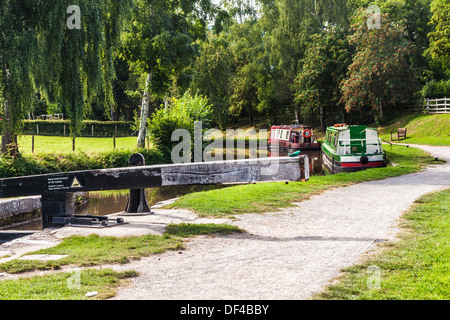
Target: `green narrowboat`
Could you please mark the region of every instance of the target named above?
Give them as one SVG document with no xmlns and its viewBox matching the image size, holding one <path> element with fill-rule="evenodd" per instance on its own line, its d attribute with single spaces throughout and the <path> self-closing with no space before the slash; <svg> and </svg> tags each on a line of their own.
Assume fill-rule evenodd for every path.
<svg viewBox="0 0 450 320">
<path fill-rule="evenodd" d="M 326 170 L 331 173 L 352 172 L 366 169 L 386 166 L 386 156 L 382 146 L 382 142 L 378 135 L 377 129 L 362 125 L 357 125 L 337 124 L 331 127 L 327 127 L 326 135 L 322 144 L 322 163 Z"/>
</svg>

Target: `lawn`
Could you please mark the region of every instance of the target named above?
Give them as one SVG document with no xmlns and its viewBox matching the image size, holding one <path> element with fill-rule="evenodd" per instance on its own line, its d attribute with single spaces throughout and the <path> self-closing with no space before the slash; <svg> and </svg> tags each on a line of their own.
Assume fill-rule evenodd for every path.
<svg viewBox="0 0 450 320">
<path fill-rule="evenodd" d="M 409 114 L 401 116 L 397 118 L 386 126 L 379 128 L 380 137 L 387 141 L 391 141 L 390 132 L 394 132 L 393 138 L 397 139 L 396 133 L 398 128 L 407 128 L 407 138 L 400 141 L 401 142 L 415 144 L 421 144 L 441 146 L 450 146 L 450 114 L 420 114 L 416 113 L 414 114 Z"/>
<path fill-rule="evenodd" d="M 404 216 L 401 224 L 402 230 L 398 241 L 383 244 L 377 254 L 361 264 L 344 269 L 344 273 L 335 284 L 331 285 L 315 297 L 316 299 L 361 300 L 450 300 L 450 294 L 450 192 L 450 188 L 443 191 L 426 195 L 417 200 L 410 210 Z"/>
<path fill-rule="evenodd" d="M 67 153 L 72 152 L 72 140 L 70 137 L 52 136 L 34 136 L 34 153 Z M 75 139 L 75 151 L 81 151 L 89 154 L 115 150 L 114 149 L 113 138 L 78 137 Z M 116 140 L 116 149 L 119 150 L 123 149 L 128 150 L 136 148 L 137 141 L 137 137 L 118 137 Z M 21 153 L 30 154 L 32 151 L 32 136 L 26 135 L 18 137 L 18 142 Z"/>
<path fill-rule="evenodd" d="M 385 168 L 376 168 L 358 172 L 319 176 L 311 176 L 309 182 L 290 182 L 286 184 L 282 182 L 251 184 L 234 186 L 222 189 L 201 192 L 184 195 L 180 199 L 165 207 L 170 208 L 185 208 L 195 211 L 199 216 L 208 217 L 229 217 L 235 214 L 266 212 L 285 207 L 292 206 L 292 202 L 297 202 L 306 199 L 312 195 L 334 187 L 340 187 L 366 181 L 378 180 L 419 171 L 425 166 L 432 163 L 440 163 L 427 153 L 419 149 L 402 146 L 391 146 L 385 145 L 388 159 L 396 166 L 389 165 Z"/>
</svg>

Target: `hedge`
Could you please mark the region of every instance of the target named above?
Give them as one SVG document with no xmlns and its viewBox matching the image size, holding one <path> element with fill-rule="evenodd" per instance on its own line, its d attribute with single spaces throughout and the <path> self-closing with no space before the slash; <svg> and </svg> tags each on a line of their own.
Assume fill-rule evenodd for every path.
<svg viewBox="0 0 450 320">
<path fill-rule="evenodd" d="M 144 156 L 146 165 L 169 163 L 170 160 L 164 158 L 161 152 L 155 149 L 146 149 L 143 148 L 134 150 L 118 150 L 91 155 L 81 152 L 67 154 L 45 153 L 30 155 L 23 155 L 16 159 L 5 157 L 0 157 L 0 178 L 64 172 L 84 170 L 113 168 L 122 167 L 127 167 L 129 158 L 133 153 L 138 152 Z"/>
<path fill-rule="evenodd" d="M 125 137 L 135 135 L 131 127 L 134 122 L 122 121 L 103 121 L 85 120 L 83 123 L 83 127 L 81 133 L 81 137 L 112 137 L 115 131 L 117 137 Z M 23 128 L 22 133 L 26 135 L 69 136 L 70 133 L 69 128 L 69 120 L 23 120 Z"/>
</svg>

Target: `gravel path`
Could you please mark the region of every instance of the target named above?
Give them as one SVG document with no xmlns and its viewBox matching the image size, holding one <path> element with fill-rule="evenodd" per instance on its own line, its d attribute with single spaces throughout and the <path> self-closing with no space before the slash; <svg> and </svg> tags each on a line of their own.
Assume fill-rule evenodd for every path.
<svg viewBox="0 0 450 320">
<path fill-rule="evenodd" d="M 215 219 L 214 222 L 224 222 L 236 225 L 246 230 L 247 234 L 211 237 L 199 237 L 188 242 L 184 251 L 170 252 L 140 260 L 115 269 L 133 269 L 142 274 L 133 280 L 131 285 L 121 290 L 114 299 L 237 299 L 242 300 L 265 299 L 307 299 L 320 290 L 338 275 L 341 268 L 354 264 L 377 242 L 392 239 L 396 232 L 396 221 L 420 195 L 450 187 L 450 147 L 417 146 L 446 161 L 445 165 L 431 166 L 423 172 L 330 190 L 282 211 L 273 213 L 238 215 L 237 220 Z M 198 222 L 194 217 L 193 222 Z"/>
</svg>

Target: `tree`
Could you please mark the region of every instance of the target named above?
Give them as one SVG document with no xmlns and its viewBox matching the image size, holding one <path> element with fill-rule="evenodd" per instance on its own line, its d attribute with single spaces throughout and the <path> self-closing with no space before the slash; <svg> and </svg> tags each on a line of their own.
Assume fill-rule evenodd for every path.
<svg viewBox="0 0 450 320">
<path fill-rule="evenodd" d="M 283 92 L 287 92 L 289 97 L 288 104 L 293 106 L 294 89 L 293 87 L 294 81 L 300 70 L 302 65 L 302 60 L 309 42 L 311 35 L 319 33 L 326 28 L 332 26 L 338 26 L 345 29 L 348 25 L 349 8 L 347 0 L 261 0 L 263 16 L 259 19 L 265 34 L 264 41 L 270 58 L 269 62 L 276 73 L 280 75 L 278 86 Z M 282 84 L 283 88 L 279 87 Z"/>
<path fill-rule="evenodd" d="M 229 44 L 224 37 L 211 34 L 206 41 L 202 42 L 201 47 L 201 54 L 197 59 L 193 68 L 193 77 L 190 88 L 192 92 L 196 92 L 207 97 L 212 106 L 213 119 L 220 127 L 224 127 L 227 123 L 229 119 L 229 110 L 230 104 L 231 86 L 233 74 L 233 66 L 234 62 Z"/>
<path fill-rule="evenodd" d="M 450 0 L 433 0 L 431 4 L 431 8 L 432 16 L 429 24 L 435 25 L 435 31 L 429 33 L 430 45 L 429 50 L 428 48 L 429 53 L 433 59 L 441 63 L 446 69 L 450 69 Z"/>
<path fill-rule="evenodd" d="M 76 7 L 68 0 L 54 2 L 35 0 L 21 1 L 3 0 L 0 6 L 0 84 L 3 100 L 3 111 L 5 116 L 3 122 L 2 152 L 6 151 L 8 145 L 17 145 L 17 135 L 20 129 L 20 121 L 30 108 L 33 97 L 36 91 L 50 104 L 55 103 L 63 106 L 66 114 L 70 121 L 70 136 L 79 134 L 84 113 L 90 102 L 103 89 L 106 105 L 113 105 L 112 90 L 112 82 L 114 78 L 114 69 L 112 63 L 113 52 L 120 33 L 120 24 L 129 1 L 123 0 L 79 0 Z M 17 152 L 17 146 L 12 148 Z"/>
<path fill-rule="evenodd" d="M 343 114 L 345 110 L 340 102 L 341 98 L 340 83 L 345 77 L 347 69 L 351 62 L 352 56 L 352 49 L 348 44 L 347 35 L 341 28 L 335 27 L 331 27 L 319 34 L 311 36 L 311 43 L 306 52 L 303 62 L 303 66 L 296 79 L 296 101 L 300 105 L 301 113 L 305 115 L 319 118 L 323 133 L 326 129 L 326 119 L 328 114 L 332 112 Z"/>
<path fill-rule="evenodd" d="M 389 109 L 400 103 L 405 103 L 411 101 L 418 87 L 417 77 L 414 70 L 411 66 L 409 59 L 414 49 L 413 44 L 404 37 L 405 26 L 400 22 L 395 22 L 390 20 L 387 15 L 382 15 L 380 29 L 369 29 L 367 25 L 368 14 L 365 10 L 361 10 L 352 27 L 355 33 L 349 37 L 350 44 L 355 46 L 356 52 L 348 71 L 347 78 L 341 83 L 342 99 L 347 111 L 358 110 L 361 114 L 370 112 L 375 115 L 376 119 L 383 119 Z"/>
<path fill-rule="evenodd" d="M 163 99 L 173 81 L 189 78 L 185 68 L 192 65 L 198 55 L 199 49 L 194 40 L 205 37 L 207 19 L 211 17 L 216 10 L 215 6 L 208 0 L 135 0 L 132 17 L 127 26 L 121 51 L 124 58 L 130 62 L 135 63 L 138 71 L 146 74 L 146 81 L 141 105 L 140 126 L 137 145 L 142 148 L 145 144 L 145 131 L 151 100 Z"/>
<path fill-rule="evenodd" d="M 263 32 L 258 22 L 254 17 L 241 23 L 235 23 L 230 30 L 230 41 L 232 41 L 231 49 L 233 53 L 233 57 L 235 62 L 235 74 L 232 81 L 232 92 L 230 98 L 230 112 L 235 115 L 248 115 L 248 123 L 251 127 L 255 125 L 255 114 L 260 101 L 258 94 L 258 85 L 262 75 L 260 71 L 263 56 L 265 51 L 263 43 Z"/>
</svg>

